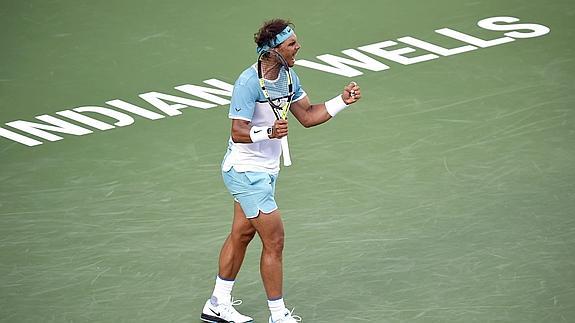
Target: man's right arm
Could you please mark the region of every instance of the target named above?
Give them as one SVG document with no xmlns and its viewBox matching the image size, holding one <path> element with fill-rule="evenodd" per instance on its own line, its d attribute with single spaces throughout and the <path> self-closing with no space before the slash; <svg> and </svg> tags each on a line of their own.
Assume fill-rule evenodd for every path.
<svg viewBox="0 0 575 323">
<path fill-rule="evenodd" d="M 278 139 L 283 137 L 288 134 L 288 125 L 287 120 L 276 120 L 274 124 L 271 128 L 271 133 L 269 133 L 264 129 L 259 127 L 252 130 L 252 125 L 250 121 L 243 120 L 239 119 L 232 119 L 231 134 L 232 141 L 235 143 L 253 143 L 252 137 L 255 132 L 266 131 L 267 136 L 270 139 Z"/>
</svg>

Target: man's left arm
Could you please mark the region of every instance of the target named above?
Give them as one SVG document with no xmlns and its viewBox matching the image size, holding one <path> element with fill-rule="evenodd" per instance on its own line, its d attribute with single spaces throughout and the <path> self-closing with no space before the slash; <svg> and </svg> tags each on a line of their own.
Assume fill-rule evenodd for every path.
<svg viewBox="0 0 575 323">
<path fill-rule="evenodd" d="M 350 105 L 358 101 L 361 97 L 361 91 L 359 86 L 354 82 L 352 82 L 345 87 L 344 86 L 343 93 L 326 102 L 317 104 L 311 104 L 307 96 L 291 104 L 290 109 L 291 112 L 298 121 L 305 127 L 312 127 L 323 123 L 334 117 L 338 113 Z"/>
</svg>

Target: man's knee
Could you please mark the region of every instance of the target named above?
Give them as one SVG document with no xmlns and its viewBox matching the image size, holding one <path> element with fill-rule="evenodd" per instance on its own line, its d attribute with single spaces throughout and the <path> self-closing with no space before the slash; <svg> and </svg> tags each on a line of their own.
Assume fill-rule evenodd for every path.
<svg viewBox="0 0 575 323">
<path fill-rule="evenodd" d="M 256 230 L 252 228 L 240 231 L 236 231 L 232 232 L 231 237 L 233 240 L 239 243 L 244 244 L 249 244 L 254 237 L 255 236 Z"/>
<path fill-rule="evenodd" d="M 264 248 L 267 252 L 278 256 L 282 254 L 284 247 L 284 235 L 283 231 L 275 234 L 267 238 L 266 241 L 263 241 Z"/>
</svg>

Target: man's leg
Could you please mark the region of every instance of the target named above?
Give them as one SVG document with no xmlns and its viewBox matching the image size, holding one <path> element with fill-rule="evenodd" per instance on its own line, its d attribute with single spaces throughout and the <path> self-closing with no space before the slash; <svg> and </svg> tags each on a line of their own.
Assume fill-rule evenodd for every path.
<svg viewBox="0 0 575 323">
<path fill-rule="evenodd" d="M 250 220 L 253 225 L 256 229 L 262 241 L 263 246 L 260 264 L 260 270 L 264 286 L 268 299 L 268 304 L 271 314 L 270 322 L 275 322 L 282 319 L 286 322 L 295 322 L 290 312 L 286 309 L 282 294 L 283 284 L 283 264 L 284 230 L 283 223 L 279 211 L 277 210 L 267 214 L 260 212 L 258 217 Z"/>
<path fill-rule="evenodd" d="M 248 245 L 253 238 L 256 232 L 256 230 L 246 217 L 239 203 L 235 201 L 234 206 L 234 218 L 231 232 L 225 241 L 220 253 L 219 262 L 219 277 L 226 280 L 235 280 L 243 262 Z"/>
<path fill-rule="evenodd" d="M 283 298 L 282 290 L 283 288 L 283 266 L 284 228 L 280 213 L 277 209 L 268 214 L 260 212 L 258 217 L 250 220 L 257 231 L 262 241 L 263 246 L 260 265 L 260 271 L 268 299 L 268 304 L 271 315 L 269 322 L 278 322 L 280 321 L 288 323 L 297 322 L 302 319 L 294 315 L 286 308 Z"/>
<path fill-rule="evenodd" d="M 218 275 L 212 296 L 206 303 L 202 312 L 202 320 L 208 322 L 252 322 L 252 318 L 241 314 L 232 307 L 231 298 L 231 293 L 235 279 L 241 267 L 246 251 L 248 245 L 253 238 L 256 231 L 245 215 L 238 202 L 234 203 L 234 218 L 231 232 L 225 241 L 220 253 Z"/>
<path fill-rule="evenodd" d="M 263 245 L 260 263 L 260 271 L 265 289 L 268 299 L 277 299 L 282 297 L 283 273 L 283 260 L 282 256 L 284 244 L 284 229 L 281 217 L 279 211 L 275 210 L 268 214 L 262 213 L 256 218 L 249 220 L 257 231 Z"/>
</svg>

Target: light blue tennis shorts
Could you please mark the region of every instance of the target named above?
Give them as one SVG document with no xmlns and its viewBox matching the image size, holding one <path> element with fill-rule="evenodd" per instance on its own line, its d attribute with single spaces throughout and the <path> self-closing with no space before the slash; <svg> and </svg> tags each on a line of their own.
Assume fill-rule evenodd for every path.
<svg viewBox="0 0 575 323">
<path fill-rule="evenodd" d="M 275 186 L 277 178 L 277 174 L 271 174 L 263 172 L 238 172 L 232 167 L 228 172 L 222 172 L 224 182 L 227 188 L 237 202 L 239 202 L 247 218 L 254 218 L 258 216 L 260 211 L 264 213 L 270 213 L 278 208 L 274 198 L 275 192 Z"/>
</svg>

